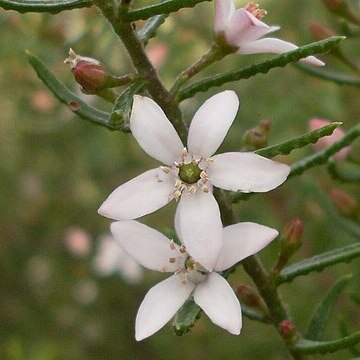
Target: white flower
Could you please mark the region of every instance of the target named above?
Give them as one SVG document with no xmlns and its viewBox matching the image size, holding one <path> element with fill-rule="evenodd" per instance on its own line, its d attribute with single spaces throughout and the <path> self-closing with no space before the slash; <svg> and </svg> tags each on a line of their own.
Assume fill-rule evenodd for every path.
<svg viewBox="0 0 360 360">
<path fill-rule="evenodd" d="M 99 214 L 115 220 L 126 220 L 135 219 L 159 209 L 173 199 L 179 200 L 179 207 L 188 219 L 189 227 L 198 220 L 202 224 L 206 224 L 207 234 L 202 238 L 196 238 L 196 244 L 184 243 L 193 256 L 199 257 L 193 246 L 198 246 L 200 250 L 209 244 L 215 249 L 222 245 L 217 243 L 218 236 L 213 228 L 221 224 L 219 210 L 212 193 L 212 185 L 228 190 L 247 192 L 264 192 L 274 189 L 285 181 L 290 171 L 289 166 L 273 161 L 252 153 L 231 152 L 212 156 L 221 144 L 237 113 L 239 102 L 234 91 L 225 91 L 212 97 L 203 104 L 196 113 L 190 125 L 186 150 L 175 130 L 160 107 L 152 99 L 135 95 L 130 123 L 131 132 L 142 148 L 150 155 L 167 166 L 149 170 L 115 189 L 99 209 Z"/>
<path fill-rule="evenodd" d="M 136 331 L 135 336 L 138 341 L 150 336 L 159 330 L 169 321 L 188 298 L 192 295 L 195 301 L 215 324 L 236 335 L 240 333 L 242 324 L 241 307 L 232 289 L 225 279 L 217 273 L 226 270 L 243 259 L 259 251 L 274 239 L 278 234 L 277 230 L 253 223 L 240 223 L 226 227 L 218 234 L 222 247 L 218 249 L 216 259 L 212 266 L 209 270 L 183 246 L 179 246 L 154 229 L 135 221 L 121 221 L 111 224 L 111 231 L 125 251 L 134 257 L 140 264 L 149 269 L 165 272 L 174 272 L 172 276 L 154 286 L 146 295 L 138 311 L 136 319 Z M 186 237 L 191 236 L 196 238 L 201 233 L 201 229 L 189 226 L 183 221 L 179 221 L 180 216 L 176 216 L 175 223 L 178 236 L 184 245 Z M 202 250 L 204 260 L 213 261 L 213 255 L 210 246 L 204 246 Z"/>
<path fill-rule="evenodd" d="M 237 48 L 237 52 L 241 54 L 271 53 L 280 54 L 292 51 L 298 48 L 296 45 L 276 38 L 261 38 L 264 36 L 281 28 L 277 26 L 270 26 L 260 21 L 267 11 L 258 8 L 254 3 L 250 3 L 244 8 L 236 9 L 233 0 L 215 0 L 215 31 L 216 35 L 224 40 L 230 46 Z M 309 56 L 300 60 L 301 62 L 316 66 L 321 66 L 325 65 L 324 63 L 313 56 Z"/>
</svg>

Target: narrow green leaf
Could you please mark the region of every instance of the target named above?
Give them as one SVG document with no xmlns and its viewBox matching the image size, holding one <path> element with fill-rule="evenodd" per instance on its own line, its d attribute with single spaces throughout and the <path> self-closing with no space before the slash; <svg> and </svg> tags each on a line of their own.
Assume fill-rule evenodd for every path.
<svg viewBox="0 0 360 360">
<path fill-rule="evenodd" d="M 297 67 L 307 73 L 311 75 L 315 76 L 324 80 L 330 81 L 336 83 L 340 85 L 348 85 L 353 86 L 360 87 L 360 79 L 347 76 L 341 75 L 340 74 L 317 68 L 301 64 L 296 64 Z"/>
<path fill-rule="evenodd" d="M 328 267 L 336 264 L 342 262 L 349 262 L 355 258 L 360 257 L 360 243 L 355 243 L 350 245 L 340 248 L 309 258 L 297 263 L 291 265 L 285 268 L 280 272 L 279 276 L 275 278 L 276 284 L 281 284 L 285 282 L 291 282 L 295 278 L 299 276 L 306 275 L 311 272 L 320 271 Z"/>
<path fill-rule="evenodd" d="M 125 132 L 130 132 L 129 124 L 134 95 L 144 89 L 144 84 L 141 80 L 137 80 L 121 93 L 117 99 L 110 115 L 109 122 L 109 126 L 113 128 L 120 129 Z"/>
<path fill-rule="evenodd" d="M 93 5 L 91 0 L 30 0 L 0 0 L 0 6 L 6 10 L 13 10 L 17 11 L 21 13 L 32 12 L 46 12 L 54 14 L 66 10 L 70 10 L 78 8 L 89 7 Z"/>
<path fill-rule="evenodd" d="M 301 148 L 311 143 L 315 143 L 321 138 L 332 134 L 334 130 L 343 124 L 340 122 L 333 122 L 333 123 L 311 132 L 309 132 L 300 136 L 284 142 L 261 149 L 254 151 L 260 155 L 269 158 L 271 158 L 277 155 L 288 155 L 292 150 Z"/>
<path fill-rule="evenodd" d="M 360 168 L 359 164 L 355 164 L 347 161 L 338 162 L 334 161 L 330 161 L 328 165 L 328 170 L 330 175 L 335 179 L 345 183 L 360 182 Z"/>
<path fill-rule="evenodd" d="M 165 21 L 168 15 L 167 14 L 163 14 L 161 15 L 157 15 L 149 19 L 145 25 L 138 31 L 138 35 L 144 45 L 147 45 L 148 41 L 155 36 L 158 29 Z"/>
<path fill-rule="evenodd" d="M 270 60 L 257 64 L 251 66 L 244 69 L 229 72 L 205 78 L 180 90 L 178 96 L 179 101 L 181 101 L 191 97 L 198 92 L 202 92 L 206 91 L 212 87 L 222 86 L 226 83 L 236 81 L 243 79 L 247 79 L 260 73 L 264 74 L 270 71 L 272 68 L 283 67 L 289 63 L 296 62 L 305 57 L 312 55 L 326 52 L 339 44 L 345 37 L 339 36 L 335 36 L 330 38 L 303 46 L 295 50 L 278 56 Z"/>
<path fill-rule="evenodd" d="M 65 104 L 75 113 L 83 119 L 99 125 L 105 126 L 114 130 L 118 128 L 109 125 L 108 119 L 110 114 L 99 110 L 89 105 L 72 92 L 52 74 L 45 64 L 37 57 L 29 52 L 27 52 L 28 58 L 29 61 L 39 77 L 50 90 L 61 102 Z"/>
<path fill-rule="evenodd" d="M 346 275 L 339 279 L 329 290 L 322 301 L 316 308 L 309 323 L 306 333 L 305 338 L 309 340 L 319 340 L 330 318 L 333 308 L 338 297 L 344 288 L 349 282 L 353 275 L 351 273 L 350 275 Z"/>
<path fill-rule="evenodd" d="M 190 331 L 190 330 L 195 324 L 196 320 L 200 318 L 202 310 L 195 302 L 193 298 L 189 298 L 184 304 L 177 312 L 173 326 L 174 331 L 176 334 L 181 336 Z"/>
<path fill-rule="evenodd" d="M 127 21 L 146 20 L 156 15 L 164 14 L 168 14 L 179 10 L 185 8 L 193 7 L 200 3 L 206 1 L 208 2 L 212 0 L 166 0 L 158 4 L 148 6 L 141 8 L 128 11 L 124 16 Z"/>
<path fill-rule="evenodd" d="M 350 335 L 350 333 L 347 327 L 347 323 L 344 318 L 340 323 L 339 328 L 340 332 L 342 337 L 346 337 Z M 348 349 L 351 353 L 353 355 L 357 357 L 356 359 L 360 359 L 360 358 L 357 358 L 360 356 L 360 352 L 356 347 L 355 345 L 352 346 L 348 348 L 350 349 Z M 355 358 L 350 359 L 353 360 L 355 360 Z"/>
<path fill-rule="evenodd" d="M 318 353 L 323 354 L 335 352 L 339 350 L 347 348 L 352 346 L 360 342 L 360 331 L 351 335 L 337 340 L 329 341 L 321 341 L 301 340 L 291 349 L 296 352 L 304 354 L 313 354 Z"/>
<path fill-rule="evenodd" d="M 332 156 L 343 148 L 349 145 L 357 139 L 360 135 L 360 123 L 348 131 L 344 136 L 344 137 L 339 140 L 329 147 L 324 150 L 306 158 L 305 158 L 298 162 L 292 165 L 292 168 L 289 177 L 293 176 L 300 175 L 305 171 L 313 167 L 318 165 L 325 164 Z"/>
</svg>

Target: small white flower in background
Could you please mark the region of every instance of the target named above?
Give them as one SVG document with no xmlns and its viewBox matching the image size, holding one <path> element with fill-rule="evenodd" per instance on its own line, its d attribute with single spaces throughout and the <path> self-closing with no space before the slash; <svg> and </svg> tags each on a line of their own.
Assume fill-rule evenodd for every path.
<svg viewBox="0 0 360 360">
<path fill-rule="evenodd" d="M 192 230 L 199 224 L 207 229 L 206 236 L 191 240 L 201 250 L 203 246 L 217 247 L 217 235 L 213 230 L 213 225 L 221 223 L 219 209 L 212 192 L 212 185 L 226 190 L 248 192 L 266 192 L 275 188 L 285 181 L 290 171 L 290 166 L 259 156 L 251 152 L 232 152 L 214 155 L 227 133 L 237 113 L 239 101 L 234 91 L 225 91 L 208 99 L 198 110 L 192 120 L 189 130 L 186 150 L 175 130 L 159 106 L 149 98 L 135 95 L 130 122 L 131 131 L 141 147 L 150 155 L 166 165 L 147 171 L 117 188 L 100 207 L 99 214 L 115 220 L 126 220 L 135 219 L 161 208 L 174 198 L 179 201 L 179 207 L 182 213 L 187 214 L 187 224 Z M 190 243 L 185 244 L 194 257 L 199 255 Z"/>
<path fill-rule="evenodd" d="M 259 251 L 277 237 L 278 231 L 255 223 L 240 223 L 226 227 L 218 234 L 221 247 L 217 249 L 217 253 L 214 259 L 212 246 L 204 246 L 202 250 L 202 261 L 197 258 L 183 246 L 179 246 L 159 232 L 136 221 L 120 221 L 112 223 L 111 230 L 115 238 L 127 253 L 134 257 L 140 264 L 149 269 L 164 272 L 171 272 L 175 274 L 154 286 L 146 295 L 138 311 L 135 326 L 136 330 L 135 337 L 139 341 L 152 335 L 164 326 L 175 314 L 188 298 L 192 295 L 195 301 L 207 315 L 212 322 L 233 334 L 239 335 L 242 325 L 242 317 L 240 304 L 228 282 L 218 273 L 227 269 L 243 259 Z M 192 233 L 182 220 L 176 215 L 175 224 L 177 233 L 183 244 L 186 237 L 190 236 L 197 237 L 201 232 L 198 228 L 194 228 Z M 203 260 L 208 264 L 205 268 Z"/>
<path fill-rule="evenodd" d="M 262 37 L 279 29 L 279 26 L 269 26 L 260 20 L 266 15 L 266 11 L 258 8 L 258 4 L 250 3 L 243 8 L 236 9 L 233 0 L 215 0 L 215 32 L 220 42 L 224 41 L 227 45 L 236 49 L 234 52 L 241 54 L 269 53 L 280 54 L 295 50 L 299 47 L 289 42 L 274 38 L 262 38 Z M 313 56 L 309 56 L 299 61 L 316 66 L 321 66 L 325 65 L 324 63 Z"/>
<path fill-rule="evenodd" d="M 109 276 L 115 273 L 119 273 L 124 280 L 130 284 L 136 284 L 140 283 L 143 277 L 143 269 L 134 259 L 125 252 L 114 238 L 110 234 L 104 236 L 100 239 L 95 259 L 94 260 L 94 269 L 97 274 L 104 277 Z"/>
</svg>

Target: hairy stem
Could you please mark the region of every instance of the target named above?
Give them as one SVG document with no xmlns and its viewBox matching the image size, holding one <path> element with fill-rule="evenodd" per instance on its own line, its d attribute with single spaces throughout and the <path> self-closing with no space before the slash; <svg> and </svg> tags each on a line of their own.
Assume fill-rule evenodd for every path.
<svg viewBox="0 0 360 360">
<path fill-rule="evenodd" d="M 116 33 L 122 41 L 128 53 L 132 60 L 134 66 L 139 73 L 143 78 L 147 89 L 155 101 L 164 111 L 172 123 L 182 139 L 184 141 L 186 137 L 186 126 L 182 119 L 182 116 L 178 105 L 166 89 L 159 78 L 157 73 L 146 55 L 142 41 L 137 35 L 133 28 L 132 24 L 123 20 L 124 15 L 122 11 L 113 6 L 113 3 L 105 0 L 94 0 L 94 4 L 100 9 L 103 14 L 111 24 Z"/>
</svg>

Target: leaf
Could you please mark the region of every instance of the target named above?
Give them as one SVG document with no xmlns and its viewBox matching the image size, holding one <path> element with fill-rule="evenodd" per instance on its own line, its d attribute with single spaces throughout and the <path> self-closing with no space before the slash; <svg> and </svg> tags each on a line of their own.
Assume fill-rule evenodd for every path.
<svg viewBox="0 0 360 360">
<path fill-rule="evenodd" d="M 360 243 L 355 243 L 350 245 L 327 252 L 310 258 L 291 265 L 285 268 L 280 272 L 279 276 L 274 279 L 277 284 L 281 284 L 285 282 L 291 282 L 295 278 L 299 276 L 306 275 L 311 272 L 316 271 L 320 271 L 328 267 L 336 264 L 342 262 L 349 262 L 355 258 L 360 257 Z"/>
<path fill-rule="evenodd" d="M 324 164 L 335 154 L 343 148 L 349 145 L 357 139 L 360 135 L 360 123 L 352 128 L 339 140 L 329 147 L 313 155 L 303 159 L 300 161 L 292 165 L 292 168 L 289 177 L 300 175 L 305 171 L 315 166 L 319 165 Z"/>
<path fill-rule="evenodd" d="M 144 45 L 147 45 L 148 41 L 155 36 L 158 29 L 165 21 L 168 15 L 167 14 L 163 14 L 161 15 L 157 15 L 149 19 L 145 25 L 138 31 L 138 35 Z"/>
<path fill-rule="evenodd" d="M 271 158 L 277 155 L 288 155 L 292 150 L 301 148 L 311 143 L 316 143 L 320 138 L 331 135 L 336 128 L 343 124 L 340 122 L 334 122 L 321 128 L 284 142 L 264 148 L 255 151 L 256 154 L 269 158 Z"/>
<path fill-rule="evenodd" d="M 0 0 L 0 6 L 6 10 L 13 10 L 17 11 L 21 13 L 32 12 L 46 12 L 54 14 L 58 13 L 65 10 L 70 10 L 78 8 L 89 7 L 93 5 L 91 0 L 30 0 Z"/>
<path fill-rule="evenodd" d="M 343 337 L 345 337 L 349 336 L 349 332 L 347 326 L 347 325 L 344 319 L 340 323 L 340 327 L 339 325 L 340 332 Z M 356 347 L 354 344 L 353 346 L 349 347 L 349 351 L 350 351 L 352 355 L 356 356 L 358 358 L 354 359 L 356 358 L 351 359 L 354 360 L 359 359 L 360 353 L 360 352 Z"/>
<path fill-rule="evenodd" d="M 168 14 L 179 10 L 185 8 L 193 7 L 200 3 L 206 1 L 208 2 L 212 0 L 165 0 L 158 4 L 152 5 L 137 9 L 131 10 L 124 14 L 124 18 L 128 21 L 146 20 L 156 15 L 164 14 Z"/>
<path fill-rule="evenodd" d="M 176 335 L 183 335 L 188 332 L 189 332 L 191 328 L 195 325 L 196 320 L 200 318 L 202 310 L 195 302 L 193 298 L 189 298 L 184 304 L 178 311 L 176 315 L 175 320 L 173 324 L 173 328 Z"/>
<path fill-rule="evenodd" d="M 115 102 L 115 104 L 111 112 L 108 123 L 110 127 L 118 129 L 125 132 L 130 132 L 129 124 L 134 95 L 144 89 L 144 84 L 141 80 L 137 80 L 119 95 Z"/>
<path fill-rule="evenodd" d="M 309 340 L 319 340 L 330 318 L 331 313 L 337 299 L 340 294 L 352 277 L 352 273 L 351 275 L 346 275 L 339 279 L 326 294 L 324 298 L 320 304 L 317 307 L 314 312 L 308 326 L 305 337 Z"/>
<path fill-rule="evenodd" d="M 86 120 L 99 125 L 105 126 L 116 131 L 117 128 L 110 125 L 108 121 L 109 113 L 99 110 L 89 105 L 72 92 L 54 76 L 42 61 L 34 55 L 27 51 L 28 59 L 29 61 L 39 77 L 49 89 L 61 102 L 65 104 L 75 113 L 80 117 Z"/>
<path fill-rule="evenodd" d="M 330 175 L 336 180 L 338 180 L 342 182 L 347 183 L 354 182 L 352 183 L 360 182 L 360 168 L 359 164 L 349 163 L 351 162 L 345 161 L 338 162 L 334 161 L 330 161 L 328 165 L 328 170 Z"/>
<path fill-rule="evenodd" d="M 304 354 L 312 354 L 319 353 L 323 354 L 335 352 L 339 350 L 347 348 L 352 346 L 360 342 L 360 331 L 351 335 L 337 340 L 329 341 L 321 341 L 303 340 L 299 340 L 297 344 L 292 348 L 293 351 Z"/>
<path fill-rule="evenodd" d="M 346 37 L 339 36 L 335 36 L 330 38 L 316 42 L 300 47 L 295 50 L 278 56 L 272 59 L 246 68 L 225 73 L 206 78 L 186 87 L 178 92 L 178 100 L 181 101 L 191 97 L 198 92 L 202 92 L 206 91 L 212 87 L 222 86 L 226 83 L 236 81 L 243 79 L 247 79 L 260 73 L 264 74 L 270 71 L 272 68 L 283 67 L 289 63 L 296 62 L 305 57 L 312 55 L 326 52 L 338 45 Z"/>
</svg>

